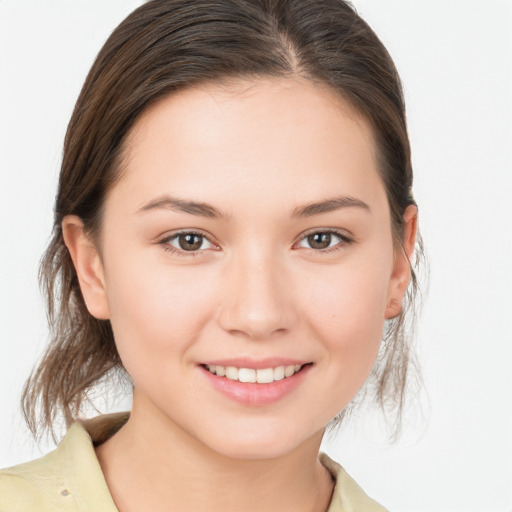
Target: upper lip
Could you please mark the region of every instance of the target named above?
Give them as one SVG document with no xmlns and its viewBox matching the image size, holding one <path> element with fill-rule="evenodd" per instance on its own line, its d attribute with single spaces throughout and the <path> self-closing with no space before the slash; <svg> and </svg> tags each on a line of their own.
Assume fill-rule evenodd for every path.
<svg viewBox="0 0 512 512">
<path fill-rule="evenodd" d="M 227 367 L 231 367 L 255 369 L 262 369 L 279 367 L 280 366 L 302 365 L 312 362 L 305 360 L 301 360 L 293 358 L 272 357 L 261 359 L 255 359 L 243 357 L 238 358 L 216 359 L 202 362 L 203 365 L 211 365 Z"/>
</svg>

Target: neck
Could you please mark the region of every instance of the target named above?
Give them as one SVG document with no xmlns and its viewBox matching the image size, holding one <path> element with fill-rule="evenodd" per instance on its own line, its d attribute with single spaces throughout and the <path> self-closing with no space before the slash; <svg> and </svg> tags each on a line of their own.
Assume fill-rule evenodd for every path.
<svg viewBox="0 0 512 512">
<path fill-rule="evenodd" d="M 238 511 L 251 512 L 272 511 L 317 512 L 327 510 L 333 486 L 331 478 L 327 471 L 319 462 L 317 457 L 323 432 L 318 433 L 287 454 L 265 459 L 237 459 L 215 452 L 153 408 L 134 398 L 134 406 L 129 420 L 121 430 L 97 449 L 98 458 L 114 501 L 120 512 L 130 512 L 138 510 L 151 510 L 156 512 L 167 510 L 170 502 L 176 510 L 223 512 Z"/>
</svg>

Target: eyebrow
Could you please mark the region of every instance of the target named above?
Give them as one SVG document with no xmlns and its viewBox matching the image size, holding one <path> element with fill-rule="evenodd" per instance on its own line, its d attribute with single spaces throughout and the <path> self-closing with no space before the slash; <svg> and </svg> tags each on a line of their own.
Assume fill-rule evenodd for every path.
<svg viewBox="0 0 512 512">
<path fill-rule="evenodd" d="M 137 213 L 141 213 L 157 209 L 164 209 L 187 213 L 193 215 L 216 219 L 224 218 L 227 219 L 228 215 L 215 207 L 206 203 L 185 200 L 169 196 L 166 195 L 155 199 L 139 209 Z"/>
<path fill-rule="evenodd" d="M 157 198 L 151 201 L 137 211 L 137 213 L 144 213 L 152 210 L 165 209 L 213 219 L 228 219 L 230 215 L 207 203 L 201 202 L 191 201 L 165 195 Z M 297 207 L 292 212 L 292 218 L 309 217 L 341 209 L 354 207 L 363 209 L 370 212 L 370 208 L 368 204 L 356 198 L 348 196 L 343 196 L 324 200 Z"/>
<path fill-rule="evenodd" d="M 292 213 L 292 217 L 308 217 L 341 209 L 354 207 L 363 209 L 369 212 L 371 211 L 368 204 L 356 198 L 348 196 L 343 196 L 324 200 L 295 208 Z"/>
</svg>

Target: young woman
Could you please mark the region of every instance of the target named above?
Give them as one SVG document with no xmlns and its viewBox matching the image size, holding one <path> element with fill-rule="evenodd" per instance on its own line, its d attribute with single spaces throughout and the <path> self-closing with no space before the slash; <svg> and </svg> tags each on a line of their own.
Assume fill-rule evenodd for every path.
<svg viewBox="0 0 512 512">
<path fill-rule="evenodd" d="M 364 493 L 345 471 L 318 450 L 325 428 L 341 420 L 361 387 L 382 405 L 402 405 L 409 358 L 405 314 L 416 287 L 411 265 L 417 230 L 417 209 L 412 196 L 412 172 L 400 81 L 389 55 L 367 24 L 342 0 L 149 0 L 116 28 L 96 59 L 80 95 L 67 132 L 55 211 L 55 229 L 41 268 L 49 306 L 53 340 L 27 385 L 23 405 L 33 432 L 51 428 L 60 414 L 71 427 L 57 449 L 44 458 L 0 472 L 0 510 L 189 511 L 373 511 L 384 509 Z M 132 412 L 78 420 L 89 389 L 121 372 L 133 382 Z"/>
</svg>

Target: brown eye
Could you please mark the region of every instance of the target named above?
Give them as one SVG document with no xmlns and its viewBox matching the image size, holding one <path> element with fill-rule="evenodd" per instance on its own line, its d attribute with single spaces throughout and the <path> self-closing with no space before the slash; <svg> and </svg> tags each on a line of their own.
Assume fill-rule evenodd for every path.
<svg viewBox="0 0 512 512">
<path fill-rule="evenodd" d="M 191 233 L 182 234 L 178 235 L 178 239 L 179 247 L 183 250 L 188 251 L 192 251 L 199 250 L 203 244 L 204 237 L 201 235 Z"/>
<path fill-rule="evenodd" d="M 203 251 L 216 248 L 215 246 L 206 236 L 196 232 L 181 232 L 165 238 L 159 242 L 165 249 L 177 254 L 185 255 L 187 253 L 191 256 L 202 253 Z"/>
<path fill-rule="evenodd" d="M 321 231 L 311 232 L 303 237 L 296 246 L 296 247 L 314 250 L 322 254 L 329 253 L 338 249 L 341 249 L 353 243 L 353 239 L 343 233 L 336 231 L 327 230 Z"/>
<path fill-rule="evenodd" d="M 332 237 L 331 233 L 320 232 L 314 233 L 307 236 L 307 241 L 310 247 L 314 249 L 326 249 L 331 245 Z"/>
</svg>

